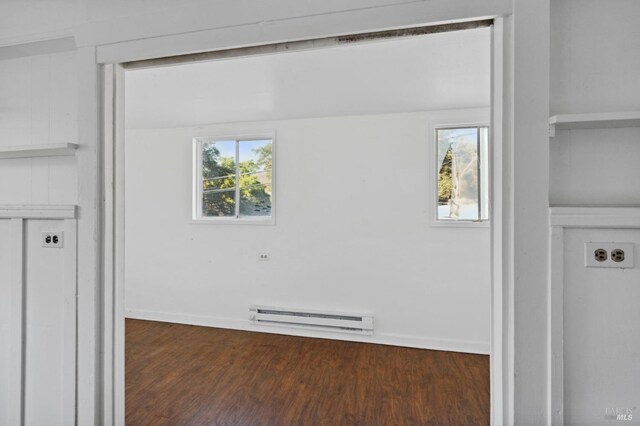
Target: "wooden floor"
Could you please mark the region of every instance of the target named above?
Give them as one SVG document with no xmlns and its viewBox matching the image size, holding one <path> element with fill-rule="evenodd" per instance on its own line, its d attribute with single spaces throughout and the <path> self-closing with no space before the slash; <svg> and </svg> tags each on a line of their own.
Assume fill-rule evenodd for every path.
<svg viewBox="0 0 640 426">
<path fill-rule="evenodd" d="M 487 356 L 257 333 L 136 320 L 126 320 L 126 425 L 439 425 L 489 425 L 489 360 Z"/>
</svg>

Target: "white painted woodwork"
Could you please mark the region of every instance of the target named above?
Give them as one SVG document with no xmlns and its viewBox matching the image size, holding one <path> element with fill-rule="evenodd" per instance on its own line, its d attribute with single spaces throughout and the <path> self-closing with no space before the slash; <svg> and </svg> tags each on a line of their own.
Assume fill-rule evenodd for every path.
<svg viewBox="0 0 640 426">
<path fill-rule="evenodd" d="M 640 192 L 638 188 L 638 159 L 640 155 L 640 57 L 640 35 L 639 30 L 640 2 L 617 0 L 613 2 L 563 0 L 551 2 L 551 65 L 550 116 L 556 116 L 561 126 L 569 126 L 568 130 L 558 130 L 550 145 L 550 191 L 549 198 L 551 205 L 640 205 Z M 621 125 L 634 127 L 617 127 Z"/>
<path fill-rule="evenodd" d="M 0 205 L 0 219 L 5 218 L 39 219 L 75 219 L 76 217 L 77 207 L 72 205 Z"/>
<path fill-rule="evenodd" d="M 610 228 L 625 228 L 640 227 L 640 207 L 622 206 L 618 207 L 612 206 L 599 207 L 573 206 L 559 206 L 550 208 L 551 215 L 550 222 L 550 226 L 573 227 L 587 228 L 594 227 L 601 228 L 605 227 Z"/>
<path fill-rule="evenodd" d="M 592 129 L 609 128 L 632 127 L 636 127 L 640 126 L 640 111 L 626 111 L 622 112 L 608 112 L 594 113 L 572 114 L 565 114 L 555 115 L 549 118 L 549 124 L 556 130 L 579 129 Z"/>
<path fill-rule="evenodd" d="M 506 417 L 504 424 L 544 424 L 548 418 L 546 391 L 548 386 L 546 371 L 548 370 L 546 343 L 548 337 L 546 323 L 549 314 L 545 308 L 548 298 L 547 279 L 549 270 L 548 259 L 549 242 L 548 235 L 549 167 L 548 119 L 549 115 L 549 36 L 550 0 L 513 0 L 512 43 L 509 54 L 514 68 L 504 77 L 505 86 L 513 84 L 512 92 L 506 95 L 508 108 L 513 110 L 512 119 L 507 118 L 508 112 L 503 116 L 511 133 L 504 140 L 512 139 L 504 168 L 510 170 L 511 176 L 504 179 L 510 202 L 504 208 L 510 220 L 503 227 L 509 244 L 504 252 L 504 262 L 509 271 L 507 306 L 512 306 L 506 320 L 505 334 L 509 353 L 506 371 L 507 388 L 515 391 L 506 395 L 513 401 L 506 404 L 512 412 L 513 417 Z"/>
<path fill-rule="evenodd" d="M 583 264 L 583 243 L 589 241 L 606 241 L 637 242 L 640 219 L 637 160 L 640 148 L 637 142 L 640 137 L 640 58 L 633 53 L 640 49 L 637 18 L 640 14 L 640 2 L 605 3 L 593 1 L 566 0 L 552 3 L 551 88 L 551 112 L 572 111 L 576 114 L 559 114 L 551 117 L 549 124 L 557 129 L 550 145 L 550 202 L 554 205 L 571 205 L 575 207 L 551 207 L 550 298 L 550 403 L 552 424 L 603 424 L 606 407 L 638 406 L 624 399 L 638 388 L 629 387 L 627 380 L 637 380 L 637 362 L 629 357 L 636 348 L 633 342 L 624 343 L 609 336 L 639 333 L 632 327 L 640 321 L 634 315 L 638 303 L 637 268 L 622 273 L 585 268 Z M 622 111 L 597 113 L 593 111 Z"/>
<path fill-rule="evenodd" d="M 11 325 L 8 329 L 0 326 L 0 338 L 8 344 L 0 345 L 0 377 L 4 385 L 0 387 L 0 420 L 2 424 L 21 425 L 41 424 L 54 425 L 75 425 L 76 376 L 76 206 L 12 206 L 0 205 L 1 258 L 0 265 L 8 273 L 0 286 L 0 296 L 9 302 L 10 309 L 0 311 L 1 322 Z M 65 246 L 59 249 L 43 248 L 41 234 L 45 231 L 64 231 Z"/>
<path fill-rule="evenodd" d="M 78 145 L 73 143 L 62 143 L 60 144 L 53 144 L 31 145 L 0 147 L 0 159 L 28 158 L 41 157 L 67 156 L 74 155 Z"/>
<path fill-rule="evenodd" d="M 25 278 L 24 220 L 19 217 L 10 218 L 11 224 L 9 240 L 12 244 L 10 293 L 11 307 L 11 336 L 9 345 L 11 349 L 10 361 L 9 388 L 10 394 L 8 398 L 9 402 L 10 424 L 24 425 L 25 403 L 24 399 L 25 389 L 25 321 Z"/>
<path fill-rule="evenodd" d="M 14 231 L 14 223 L 10 220 L 0 220 L 0 240 L 0 358 L 0 424 L 5 425 L 11 424 L 12 406 L 15 402 L 15 395 L 11 375 L 15 369 L 12 364 L 14 354 L 20 347 L 14 347 L 11 334 L 14 333 L 14 323 L 11 319 L 17 317 L 14 313 L 14 296 L 13 292 L 14 284 L 14 271 L 12 266 L 16 249 L 14 242 L 18 236 Z"/>
<path fill-rule="evenodd" d="M 116 361 L 116 326 L 115 267 L 115 212 L 114 169 L 115 139 L 114 139 L 116 123 L 114 119 L 114 113 L 122 108 L 114 106 L 115 100 L 115 84 L 116 74 L 114 70 L 115 65 L 105 65 L 103 69 L 104 87 L 104 105 L 102 111 L 104 115 L 104 123 L 109 123 L 104 128 L 104 155 L 103 159 L 105 172 L 103 184 L 105 213 L 104 220 L 104 249 L 105 253 L 103 266 L 104 276 L 104 293 L 102 301 L 105 307 L 103 345 L 114 350 L 105 351 L 104 355 L 103 376 L 108 379 L 104 381 L 102 390 L 103 420 L 105 425 L 115 425 L 114 418 L 124 419 L 124 415 L 120 414 L 116 415 L 114 411 L 119 407 L 124 407 L 124 386 L 119 387 L 119 381 L 114 373 Z"/>
<path fill-rule="evenodd" d="M 75 52 L 71 51 L 0 60 L 0 90 L 2 100 L 0 104 L 0 177 L 0 204 L 77 204 L 77 186 L 75 148 L 78 140 L 77 79 Z"/>
<path fill-rule="evenodd" d="M 503 120 L 503 114 L 508 105 L 504 96 L 507 91 L 503 86 L 503 80 L 508 73 L 503 69 L 509 59 L 504 49 L 509 37 L 509 22 L 503 17 L 495 19 L 492 31 L 492 68 L 491 143 L 489 148 L 492 167 L 488 170 L 490 175 L 491 269 L 491 321 L 490 344 L 490 400 L 491 414 L 490 421 L 492 425 L 504 424 L 508 407 L 507 398 L 510 394 L 509 386 L 505 386 L 505 369 L 508 359 L 508 341 L 502 337 L 508 322 L 506 297 L 509 280 L 508 268 L 511 264 L 502 257 L 509 252 L 507 247 L 508 233 L 503 225 L 509 221 L 508 210 L 510 199 L 508 179 L 509 170 L 499 166 L 505 163 L 510 143 L 504 136 L 509 134 L 509 120 Z"/>
<path fill-rule="evenodd" d="M 637 342 L 626 337 L 638 334 L 640 321 L 636 307 L 640 300 L 640 293 L 638 268 L 626 270 L 585 268 L 584 263 L 583 244 L 589 241 L 616 241 L 640 244 L 640 207 L 552 207 L 550 215 L 549 341 L 548 361 L 550 366 L 549 386 L 550 423 L 554 425 L 571 424 L 598 424 L 604 420 L 605 407 L 634 407 L 632 397 L 639 381 L 637 359 L 632 355 L 640 349 Z M 615 330 L 614 338 L 607 337 Z"/>
<path fill-rule="evenodd" d="M 102 98 L 100 92 L 100 69 L 95 62 L 95 49 L 91 47 L 77 49 L 78 94 L 78 140 L 82 141 L 83 148 L 77 152 L 78 196 L 78 203 L 82 213 L 78 221 L 78 292 L 77 369 L 78 373 L 77 392 L 77 425 L 101 424 L 102 410 L 103 380 L 110 380 L 99 373 L 103 355 L 103 351 L 98 350 L 104 343 L 102 315 L 113 306 L 103 306 L 104 288 L 101 279 L 103 256 L 103 242 L 100 236 L 103 231 L 103 224 L 101 220 L 104 208 L 102 194 L 103 183 L 101 145 L 103 127 L 100 123 L 101 104 Z M 118 424 L 124 424 L 123 418 Z M 107 348 L 105 352 L 113 349 Z"/>
</svg>

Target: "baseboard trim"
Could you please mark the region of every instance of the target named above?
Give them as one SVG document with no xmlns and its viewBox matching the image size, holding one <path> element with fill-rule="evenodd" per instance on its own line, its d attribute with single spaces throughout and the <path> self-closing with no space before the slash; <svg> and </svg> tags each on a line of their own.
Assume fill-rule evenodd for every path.
<svg viewBox="0 0 640 426">
<path fill-rule="evenodd" d="M 400 335 L 375 333 L 371 336 L 357 335 L 350 335 L 320 331 L 296 329 L 284 326 L 254 325 L 248 320 L 243 320 L 175 313 L 141 310 L 125 310 L 125 318 L 134 319 L 176 323 L 181 324 L 230 329 L 245 331 L 328 339 L 379 344 L 414 348 L 488 355 L 490 350 L 489 342 L 468 341 L 448 339 L 439 339 Z"/>
</svg>

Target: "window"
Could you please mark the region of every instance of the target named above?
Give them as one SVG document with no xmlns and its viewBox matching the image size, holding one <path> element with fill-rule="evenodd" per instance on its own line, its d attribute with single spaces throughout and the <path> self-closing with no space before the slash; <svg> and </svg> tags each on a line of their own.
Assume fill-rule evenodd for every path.
<svg viewBox="0 0 640 426">
<path fill-rule="evenodd" d="M 216 138 L 195 138 L 194 145 L 196 156 L 194 219 L 216 221 L 224 220 L 252 222 L 259 221 L 268 223 L 272 222 L 274 209 L 273 168 L 273 137 L 247 137 Z"/>
<path fill-rule="evenodd" d="M 488 206 L 489 202 L 488 193 L 488 127 L 470 126 L 468 127 L 440 128 L 436 129 L 437 153 L 437 199 L 436 220 L 454 222 L 480 222 L 488 220 Z"/>
</svg>

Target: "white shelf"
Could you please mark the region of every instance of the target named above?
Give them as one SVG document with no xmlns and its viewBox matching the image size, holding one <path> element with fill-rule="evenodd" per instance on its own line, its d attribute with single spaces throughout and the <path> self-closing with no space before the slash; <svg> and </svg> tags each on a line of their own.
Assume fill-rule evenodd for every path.
<svg viewBox="0 0 640 426">
<path fill-rule="evenodd" d="M 633 127 L 640 127 L 640 111 L 627 111 L 624 112 L 588 113 L 584 114 L 565 114 L 555 115 L 549 118 L 550 135 L 555 136 L 555 130 L 576 129 L 589 129 L 610 128 Z"/>
<path fill-rule="evenodd" d="M 26 158 L 55 156 L 67 156 L 74 155 L 78 145 L 73 143 L 60 143 L 58 144 L 30 145 L 3 147 L 0 146 L 0 159 Z"/>
<path fill-rule="evenodd" d="M 75 219 L 77 215 L 77 210 L 75 205 L 0 205 L 0 219 L 20 218 L 25 219 Z"/>
</svg>

